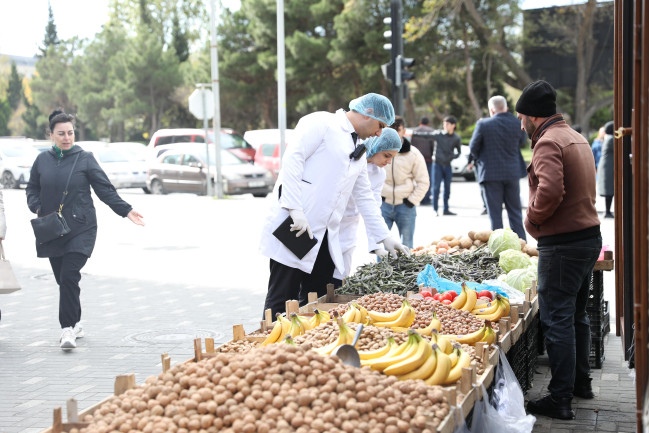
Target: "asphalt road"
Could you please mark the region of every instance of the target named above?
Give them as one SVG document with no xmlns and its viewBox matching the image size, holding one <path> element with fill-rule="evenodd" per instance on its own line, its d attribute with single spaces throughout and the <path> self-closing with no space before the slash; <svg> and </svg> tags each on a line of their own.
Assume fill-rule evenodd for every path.
<svg viewBox="0 0 649 433">
<path fill-rule="evenodd" d="M 222 343 L 232 339 L 232 324 L 243 324 L 248 333 L 259 327 L 268 280 L 268 259 L 258 253 L 259 232 L 271 198 L 262 199 L 244 196 L 218 200 L 186 194 L 159 196 L 146 195 L 137 190 L 119 190 L 121 196 L 145 217 L 146 227 L 138 227 L 114 214 L 107 206 L 95 199 L 99 222 L 99 233 L 94 253 L 83 270 L 82 287 L 83 322 L 87 337 L 78 341 L 78 348 L 68 354 L 59 348 L 58 295 L 48 260 L 36 258 L 33 235 L 29 221 L 33 216 L 27 209 L 24 190 L 4 190 L 8 230 L 4 249 L 23 287 L 22 291 L 0 296 L 0 432 L 38 432 L 50 426 L 53 408 L 74 396 L 82 409 L 101 401 L 112 393 L 115 375 L 135 372 L 137 383 L 142 383 L 146 377 L 161 372 L 160 353 L 170 353 L 172 364 L 189 359 L 193 354 L 192 338 L 209 336 Z M 457 235 L 490 228 L 489 217 L 480 215 L 482 204 L 477 183 L 460 180 L 452 184 L 451 207 L 458 215 L 454 217 L 434 217 L 430 206 L 419 207 L 415 233 L 415 245 L 424 245 L 447 234 Z M 605 244 L 614 245 L 613 220 L 601 220 Z M 372 255 L 358 248 L 353 260 L 353 267 L 375 259 Z M 606 299 L 613 300 L 613 272 L 606 274 Z M 366 245 L 364 226 L 360 224 L 358 246 Z M 524 178 L 521 183 L 523 203 L 527 201 L 527 187 Z M 598 209 L 603 212 L 603 204 L 598 202 Z"/>
</svg>

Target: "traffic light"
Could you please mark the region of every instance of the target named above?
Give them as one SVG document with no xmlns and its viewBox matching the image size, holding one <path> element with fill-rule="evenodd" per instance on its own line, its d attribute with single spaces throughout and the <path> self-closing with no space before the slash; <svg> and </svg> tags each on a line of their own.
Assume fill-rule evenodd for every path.
<svg viewBox="0 0 649 433">
<path fill-rule="evenodd" d="M 400 57 L 401 65 L 401 81 L 403 82 L 408 81 L 415 78 L 415 73 L 408 70 L 415 65 L 415 58 Z"/>
<path fill-rule="evenodd" d="M 387 62 L 389 63 L 382 64 L 381 67 L 382 72 L 384 77 L 387 81 L 392 81 L 394 77 L 394 64 L 391 62 Z"/>
</svg>

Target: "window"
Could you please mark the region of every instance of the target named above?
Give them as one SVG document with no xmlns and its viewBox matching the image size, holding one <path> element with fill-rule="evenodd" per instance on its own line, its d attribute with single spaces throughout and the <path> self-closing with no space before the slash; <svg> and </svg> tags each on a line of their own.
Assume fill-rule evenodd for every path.
<svg viewBox="0 0 649 433">
<path fill-rule="evenodd" d="M 179 154 L 172 154 L 165 157 L 164 157 L 162 162 L 165 164 L 174 164 L 179 165 L 181 160 L 181 155 Z"/>
<path fill-rule="evenodd" d="M 263 156 L 271 157 L 274 155 L 275 149 L 278 146 L 274 144 L 263 144 L 262 147 L 262 152 Z"/>
<path fill-rule="evenodd" d="M 185 154 L 183 158 L 182 164 L 185 165 L 190 165 L 191 163 L 200 164 L 201 164 L 201 162 L 198 158 L 193 155 L 189 154 Z"/>
<path fill-rule="evenodd" d="M 173 136 L 162 136 L 157 138 L 155 146 L 168 144 L 172 143 L 173 139 Z"/>
<path fill-rule="evenodd" d="M 193 138 L 195 136 L 189 135 L 176 135 L 178 136 L 173 136 L 173 141 L 174 143 L 185 142 L 190 142 L 194 141 Z"/>
</svg>

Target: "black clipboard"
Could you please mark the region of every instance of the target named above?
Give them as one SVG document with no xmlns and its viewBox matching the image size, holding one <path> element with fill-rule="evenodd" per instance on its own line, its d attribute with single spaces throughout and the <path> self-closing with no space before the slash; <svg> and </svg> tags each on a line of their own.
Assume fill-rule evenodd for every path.
<svg viewBox="0 0 649 433">
<path fill-rule="evenodd" d="M 307 232 L 296 238 L 296 231 L 291 232 L 290 227 L 293 222 L 292 218 L 289 215 L 272 234 L 279 240 L 292 252 L 301 260 L 317 243 L 317 238 L 310 239 Z"/>
</svg>

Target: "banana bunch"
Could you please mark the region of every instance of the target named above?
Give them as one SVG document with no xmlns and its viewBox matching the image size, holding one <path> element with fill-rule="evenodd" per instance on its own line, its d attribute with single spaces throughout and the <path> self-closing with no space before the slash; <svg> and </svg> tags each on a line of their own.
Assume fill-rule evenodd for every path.
<svg viewBox="0 0 649 433">
<path fill-rule="evenodd" d="M 291 322 L 290 326 L 288 330 L 288 334 L 293 338 L 304 334 L 306 331 L 311 329 L 309 319 L 303 316 L 301 316 L 295 313 L 291 313 Z"/>
<path fill-rule="evenodd" d="M 494 301 L 493 301 L 485 307 L 481 308 L 475 308 L 469 311 L 473 314 L 479 318 L 484 320 L 497 321 L 501 318 L 509 315 L 510 309 L 510 305 L 508 300 L 504 297 L 497 293 Z"/>
<path fill-rule="evenodd" d="M 485 342 L 489 345 L 493 344 L 496 340 L 496 334 L 491 325 L 491 320 L 485 320 L 485 325 L 480 329 L 469 334 L 459 336 L 457 335 L 446 335 L 445 337 L 458 343 L 463 344 L 474 345 L 478 342 Z"/>
<path fill-rule="evenodd" d="M 319 348 L 313 349 L 315 351 L 320 354 L 324 356 L 330 355 L 333 350 L 337 347 L 346 344 L 352 344 L 354 337 L 354 333 L 351 328 L 348 327 L 342 317 L 337 318 L 337 322 L 339 329 L 339 335 L 337 340 L 329 344 Z"/>
<path fill-rule="evenodd" d="M 439 330 L 433 330 L 430 336 L 431 338 L 431 343 L 436 343 L 442 352 L 448 355 L 453 352 L 453 346 L 450 340 L 444 335 L 439 334 Z"/>
<path fill-rule="evenodd" d="M 426 340 L 420 335 L 414 331 L 408 331 L 409 337 L 407 341 L 399 345 L 391 345 L 388 343 L 391 347 L 386 354 L 373 358 L 361 360 L 361 365 L 365 365 L 377 371 L 381 371 L 390 375 L 403 375 L 417 368 L 422 365 L 432 352 L 432 349 Z"/>
<path fill-rule="evenodd" d="M 441 322 L 437 317 L 435 311 L 433 311 L 432 314 L 432 318 L 430 323 L 427 327 L 415 330 L 421 335 L 428 336 L 430 336 L 433 332 L 433 330 L 437 330 L 439 332 L 441 329 Z"/>
<path fill-rule="evenodd" d="M 451 368 L 446 378 L 442 383 L 444 385 L 450 385 L 456 383 L 461 377 L 462 373 L 462 369 L 470 366 L 471 362 L 471 356 L 458 345 L 454 348 L 453 354 L 450 356 L 451 362 Z"/>
<path fill-rule="evenodd" d="M 361 361 L 375 359 L 379 358 L 385 355 L 392 349 L 397 346 L 398 346 L 396 342 L 393 337 L 388 337 L 388 343 L 384 346 L 378 349 L 371 351 L 358 351 Z"/>
<path fill-rule="evenodd" d="M 357 323 L 368 324 L 369 320 L 368 321 L 369 312 L 363 307 L 356 303 L 352 303 L 350 307 L 347 312 L 343 315 L 343 319 L 344 319 L 346 323 Z"/>
<path fill-rule="evenodd" d="M 456 309 L 464 311 L 471 311 L 474 309 L 477 302 L 477 292 L 469 287 L 463 282 L 461 285 L 462 288 L 460 294 L 451 302 L 450 306 Z"/>
<path fill-rule="evenodd" d="M 291 321 L 285 318 L 281 313 L 276 313 L 276 319 L 275 324 L 271 332 L 267 337 L 261 344 L 261 346 L 265 346 L 270 344 L 282 342 L 287 334 L 291 325 Z"/>
<path fill-rule="evenodd" d="M 328 312 L 315 309 L 314 314 L 309 321 L 311 329 L 313 329 L 319 326 L 320 324 L 328 322 L 331 318 Z"/>
<path fill-rule="evenodd" d="M 378 327 L 401 328 L 396 330 L 403 330 L 403 328 L 408 329 L 415 320 L 416 312 L 405 298 L 401 307 L 401 308 L 391 313 L 382 313 L 371 311 L 367 311 L 368 315 L 372 322 L 372 325 Z"/>
</svg>

